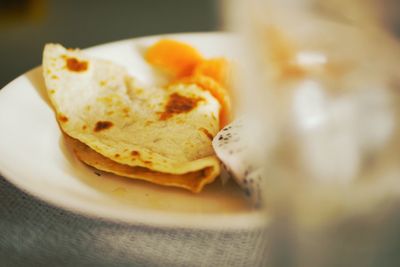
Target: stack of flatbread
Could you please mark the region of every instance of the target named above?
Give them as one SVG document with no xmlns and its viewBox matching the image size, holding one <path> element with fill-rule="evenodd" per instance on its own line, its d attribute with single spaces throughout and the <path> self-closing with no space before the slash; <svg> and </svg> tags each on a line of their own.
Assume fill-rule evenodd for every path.
<svg viewBox="0 0 400 267">
<path fill-rule="evenodd" d="M 100 170 L 131 178 L 144 180 L 161 185 L 184 188 L 194 192 L 200 192 L 205 185 L 214 181 L 220 172 L 220 164 L 214 153 L 211 142 L 219 130 L 219 120 L 220 104 L 210 93 L 195 84 L 175 83 L 164 88 L 154 87 L 142 87 L 136 84 L 135 79 L 127 74 L 124 68 L 112 62 L 88 57 L 82 51 L 66 49 L 59 44 L 49 44 L 45 46 L 43 58 L 43 72 L 49 98 L 56 113 L 56 117 L 68 143 L 79 159 L 88 165 Z"/>
</svg>

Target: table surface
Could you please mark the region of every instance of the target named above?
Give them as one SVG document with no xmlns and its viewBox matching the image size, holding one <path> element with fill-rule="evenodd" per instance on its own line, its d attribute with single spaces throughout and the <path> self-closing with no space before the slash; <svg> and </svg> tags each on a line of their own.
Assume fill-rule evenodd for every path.
<svg viewBox="0 0 400 267">
<path fill-rule="evenodd" d="M 99 267 L 126 266 L 259 266 L 264 259 L 262 251 L 266 244 L 263 230 L 257 229 L 237 232 L 223 231 L 172 229 L 167 229 L 117 223 L 84 217 L 52 206 L 38 200 L 16 188 L 0 176 L 0 266 L 95 266 Z"/>
</svg>

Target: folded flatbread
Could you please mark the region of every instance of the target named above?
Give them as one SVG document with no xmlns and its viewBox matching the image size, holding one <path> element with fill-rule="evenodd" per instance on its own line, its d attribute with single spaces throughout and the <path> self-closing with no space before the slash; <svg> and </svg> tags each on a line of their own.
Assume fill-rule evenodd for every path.
<svg viewBox="0 0 400 267">
<path fill-rule="evenodd" d="M 132 178 L 144 180 L 163 185 L 180 187 L 196 192 L 200 192 L 204 185 L 213 181 L 220 173 L 219 162 L 214 153 L 211 142 L 219 129 L 219 116 L 220 104 L 210 93 L 193 84 L 175 84 L 166 88 L 146 87 L 139 86 L 123 67 L 108 61 L 89 58 L 79 50 L 68 50 L 58 44 L 49 44 L 45 46 L 43 58 L 43 71 L 49 97 L 56 112 L 58 121 L 77 157 L 87 164 L 101 170 Z"/>
</svg>

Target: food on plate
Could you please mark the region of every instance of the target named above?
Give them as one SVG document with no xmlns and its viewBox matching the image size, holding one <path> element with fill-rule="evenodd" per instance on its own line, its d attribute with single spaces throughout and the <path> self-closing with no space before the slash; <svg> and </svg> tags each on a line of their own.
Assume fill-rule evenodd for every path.
<svg viewBox="0 0 400 267">
<path fill-rule="evenodd" d="M 199 63 L 202 62 L 203 58 L 202 56 L 196 49 L 189 45 L 175 40 L 167 39 L 162 39 L 151 46 L 147 51 L 145 56 L 148 62 L 154 66 L 168 73 L 175 78 L 178 78 L 186 76 L 191 75 L 194 70 Z"/>
<path fill-rule="evenodd" d="M 211 58 L 213 59 L 208 59 L 204 60 L 197 64 L 194 70 L 194 74 L 197 75 L 201 75 L 206 76 L 213 79 L 226 89 L 230 89 L 228 87 L 228 83 L 229 79 L 230 69 L 228 61 L 224 58 Z"/>
<path fill-rule="evenodd" d="M 231 121 L 231 104 L 230 97 L 227 93 L 226 89 L 213 79 L 207 76 L 203 75 L 192 75 L 194 76 L 189 76 L 179 80 L 177 83 L 191 84 L 195 84 L 207 91 L 209 91 L 213 97 L 215 97 L 219 102 L 221 106 L 219 115 L 220 127 L 221 129 Z"/>
<path fill-rule="evenodd" d="M 213 150 L 211 141 L 220 129 L 221 101 L 212 90 L 206 89 L 204 85 L 176 80 L 163 88 L 158 87 L 142 86 L 121 66 L 109 61 L 91 58 L 81 51 L 68 49 L 56 44 L 49 44 L 45 46 L 43 57 L 43 72 L 49 97 L 62 131 L 66 134 L 68 142 L 79 159 L 91 166 L 111 173 L 164 185 L 184 188 L 194 192 L 200 192 L 205 184 L 211 183 L 220 174 L 220 163 Z M 168 58 L 163 61 L 157 61 L 157 55 L 167 55 L 163 49 L 150 47 L 147 58 L 166 65 L 175 64 L 174 74 L 183 79 L 192 75 L 188 72 L 190 64 Z M 183 53 L 193 63 L 198 60 L 193 70 L 203 58 L 185 45 Z M 218 73 L 216 70 L 207 73 Z"/>
<path fill-rule="evenodd" d="M 262 164 L 258 164 L 256 160 L 254 159 L 258 157 L 255 149 L 252 148 L 252 142 L 248 139 L 253 139 L 257 136 L 251 130 L 257 131 L 249 122 L 248 118 L 246 119 L 240 118 L 223 128 L 215 137 L 213 141 L 213 146 L 216 154 L 221 161 L 224 168 L 236 182 L 241 187 L 242 187 L 247 196 L 255 206 L 261 205 L 261 185 L 264 173 L 263 171 Z"/>
<path fill-rule="evenodd" d="M 200 53 L 192 47 L 187 44 L 178 41 L 166 39 L 162 39 L 151 46 L 147 51 L 146 58 L 150 64 L 168 73 L 173 75 L 173 80 L 172 84 L 180 83 L 191 84 L 196 84 L 201 88 L 208 91 L 220 102 L 221 108 L 219 116 L 221 129 L 231 121 L 231 102 L 229 92 L 229 77 L 230 71 L 229 62 L 223 58 L 218 58 L 204 59 Z"/>
<path fill-rule="evenodd" d="M 98 153 L 83 143 L 78 140 L 65 135 L 66 142 L 80 160 L 89 165 L 97 169 L 122 176 L 146 181 L 165 186 L 173 186 L 187 189 L 194 192 L 198 192 L 207 184 L 213 181 L 215 177 L 214 174 L 219 171 L 218 166 L 212 166 L 203 170 L 203 172 L 199 171 L 194 171 L 183 174 L 172 174 L 154 171 L 150 169 L 136 166 L 132 166 L 121 164 Z"/>
</svg>

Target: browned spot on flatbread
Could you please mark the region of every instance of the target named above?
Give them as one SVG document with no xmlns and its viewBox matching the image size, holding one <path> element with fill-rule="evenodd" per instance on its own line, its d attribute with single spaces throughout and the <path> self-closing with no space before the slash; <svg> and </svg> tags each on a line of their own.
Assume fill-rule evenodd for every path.
<svg viewBox="0 0 400 267">
<path fill-rule="evenodd" d="M 82 130 L 86 130 L 87 129 L 87 125 L 83 125 L 82 128 Z"/>
<path fill-rule="evenodd" d="M 131 108 L 126 107 L 122 109 L 122 111 L 124 115 L 124 117 L 129 117 L 129 114 L 131 110 L 129 109 Z"/>
<path fill-rule="evenodd" d="M 86 61 L 81 61 L 75 58 L 66 58 L 66 66 L 68 70 L 75 72 L 82 72 L 87 70 L 88 68 L 88 62 Z"/>
<path fill-rule="evenodd" d="M 113 123 L 109 121 L 98 121 L 95 126 L 94 131 L 97 132 L 111 128 L 113 125 Z"/>
<path fill-rule="evenodd" d="M 176 123 L 179 124 L 185 124 L 185 121 L 183 119 L 179 118 L 177 120 L 176 118 Z"/>
<path fill-rule="evenodd" d="M 118 158 L 120 157 L 120 153 L 119 155 L 118 153 L 114 155 L 117 159 Z"/>
<path fill-rule="evenodd" d="M 135 157 L 139 157 L 140 155 L 139 151 L 137 151 L 133 150 L 131 153 L 131 155 Z"/>
<path fill-rule="evenodd" d="M 205 134 L 210 140 L 213 140 L 214 136 L 205 128 L 199 128 L 199 130 Z"/>
<path fill-rule="evenodd" d="M 183 113 L 187 113 L 194 109 L 197 105 L 199 101 L 204 100 L 201 98 L 192 98 L 184 96 L 181 95 L 177 93 L 174 93 L 169 96 L 169 99 L 165 107 L 164 111 L 160 115 L 160 119 L 163 120 L 169 119 L 171 117 L 177 114 Z"/>
<path fill-rule="evenodd" d="M 62 114 L 59 114 L 58 117 L 59 121 L 63 123 L 64 123 L 68 122 L 69 118 Z"/>
</svg>

